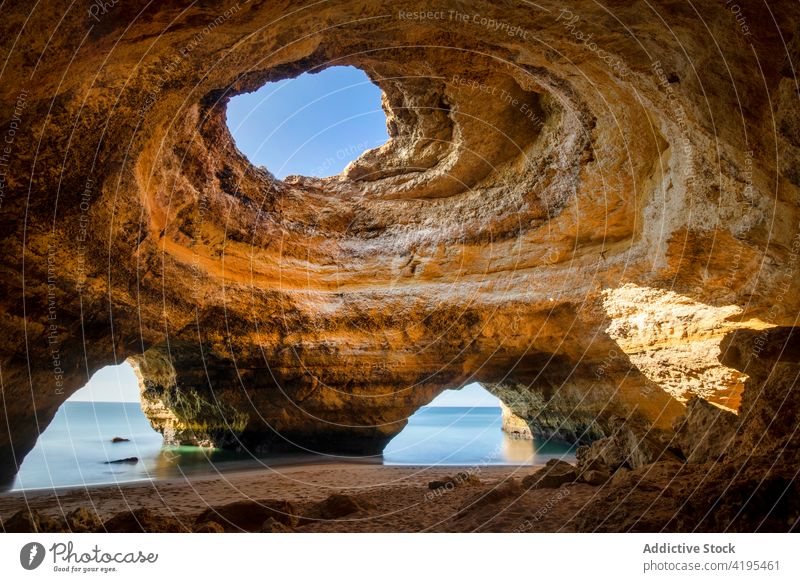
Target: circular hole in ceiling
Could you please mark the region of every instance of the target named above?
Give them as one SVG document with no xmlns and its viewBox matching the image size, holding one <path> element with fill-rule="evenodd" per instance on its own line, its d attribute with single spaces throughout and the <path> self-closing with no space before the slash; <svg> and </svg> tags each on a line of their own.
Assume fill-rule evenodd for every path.
<svg viewBox="0 0 800 582">
<path fill-rule="evenodd" d="M 227 107 L 227 124 L 238 148 L 254 165 L 264 167 L 279 179 L 292 175 L 327 177 L 338 174 L 365 151 L 380 146 L 388 139 L 385 114 L 381 105 L 381 91 L 360 69 L 349 66 L 335 66 L 316 73 L 305 73 L 295 78 L 266 84 L 255 92 L 232 97 Z"/>
</svg>

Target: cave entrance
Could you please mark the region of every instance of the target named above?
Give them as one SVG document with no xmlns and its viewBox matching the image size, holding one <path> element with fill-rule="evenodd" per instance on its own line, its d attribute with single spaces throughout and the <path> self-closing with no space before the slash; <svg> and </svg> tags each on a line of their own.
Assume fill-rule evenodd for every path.
<svg viewBox="0 0 800 582">
<path fill-rule="evenodd" d="M 385 464 L 414 465 L 482 465 L 505 464 L 531 464 L 542 461 L 537 457 L 533 440 L 503 431 L 503 413 L 501 401 L 487 391 L 478 383 L 472 383 L 460 389 L 446 390 L 428 405 L 423 407 L 408 419 L 408 425 L 386 447 L 383 454 Z"/>
<path fill-rule="evenodd" d="M 361 70 L 350 66 L 336 66 L 314 73 L 305 73 L 295 78 L 266 84 L 255 92 L 234 96 L 227 105 L 227 123 L 238 149 L 255 165 L 264 167 L 279 179 L 292 175 L 312 176 L 322 178 L 338 174 L 365 151 L 382 145 L 388 138 L 385 113 L 381 105 L 382 92 Z"/>
<path fill-rule="evenodd" d="M 95 373 L 87 384 L 61 405 L 52 421 L 40 435 L 34 448 L 25 456 L 11 488 L 24 490 L 68 486 L 96 485 L 147 478 L 161 456 L 163 437 L 152 428 L 141 408 L 139 398 L 139 382 L 128 362 L 103 368 Z"/>
</svg>

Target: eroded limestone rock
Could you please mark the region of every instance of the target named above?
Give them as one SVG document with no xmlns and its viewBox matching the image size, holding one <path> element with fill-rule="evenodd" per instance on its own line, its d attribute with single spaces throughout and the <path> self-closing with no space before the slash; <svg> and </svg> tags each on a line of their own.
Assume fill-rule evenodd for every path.
<svg viewBox="0 0 800 582">
<path fill-rule="evenodd" d="M 659 461 L 678 461 L 682 459 L 677 453 L 672 433 L 644 425 L 635 419 L 624 419 L 615 417 L 610 420 L 610 424 L 613 428 L 611 435 L 584 446 L 579 447 L 576 452 L 577 464 L 581 470 L 603 470 L 613 472 L 621 467 L 630 468 L 638 468 Z"/>
<path fill-rule="evenodd" d="M 527 422 L 523 419 L 515 414 L 508 406 L 501 402 L 502 426 L 502 430 L 508 434 L 513 438 L 529 440 L 533 440 L 533 435 Z"/>
</svg>

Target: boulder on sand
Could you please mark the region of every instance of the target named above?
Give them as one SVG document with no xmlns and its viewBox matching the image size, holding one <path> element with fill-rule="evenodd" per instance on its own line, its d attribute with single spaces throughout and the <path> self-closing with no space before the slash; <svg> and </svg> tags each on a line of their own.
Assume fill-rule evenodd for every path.
<svg viewBox="0 0 800 582">
<path fill-rule="evenodd" d="M 89 509 L 84 507 L 80 507 L 67 514 L 65 519 L 66 523 L 66 530 L 75 533 L 84 533 L 102 531 L 102 521 L 95 511 Z"/>
<path fill-rule="evenodd" d="M 221 506 L 210 507 L 199 515 L 195 521 L 196 525 L 209 521 L 215 521 L 222 525 L 226 531 L 241 531 L 256 532 L 261 531 L 262 525 L 270 518 L 290 527 L 297 526 L 299 519 L 297 508 L 290 501 L 269 499 L 256 501 L 248 500 L 235 502 Z"/>
<path fill-rule="evenodd" d="M 33 509 L 23 509 L 14 514 L 8 519 L 1 522 L 2 528 L 6 533 L 48 533 L 61 532 L 64 530 L 63 525 L 53 518 L 42 514 L 38 511 Z"/>
</svg>

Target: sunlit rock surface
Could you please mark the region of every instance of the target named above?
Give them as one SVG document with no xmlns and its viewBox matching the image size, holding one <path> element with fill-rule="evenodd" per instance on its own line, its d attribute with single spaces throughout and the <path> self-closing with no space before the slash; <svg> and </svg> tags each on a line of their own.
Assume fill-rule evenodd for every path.
<svg viewBox="0 0 800 582">
<path fill-rule="evenodd" d="M 530 427 L 526 420 L 518 416 L 507 406 L 501 402 L 502 430 L 514 438 L 528 440 L 534 439 Z"/>
</svg>

